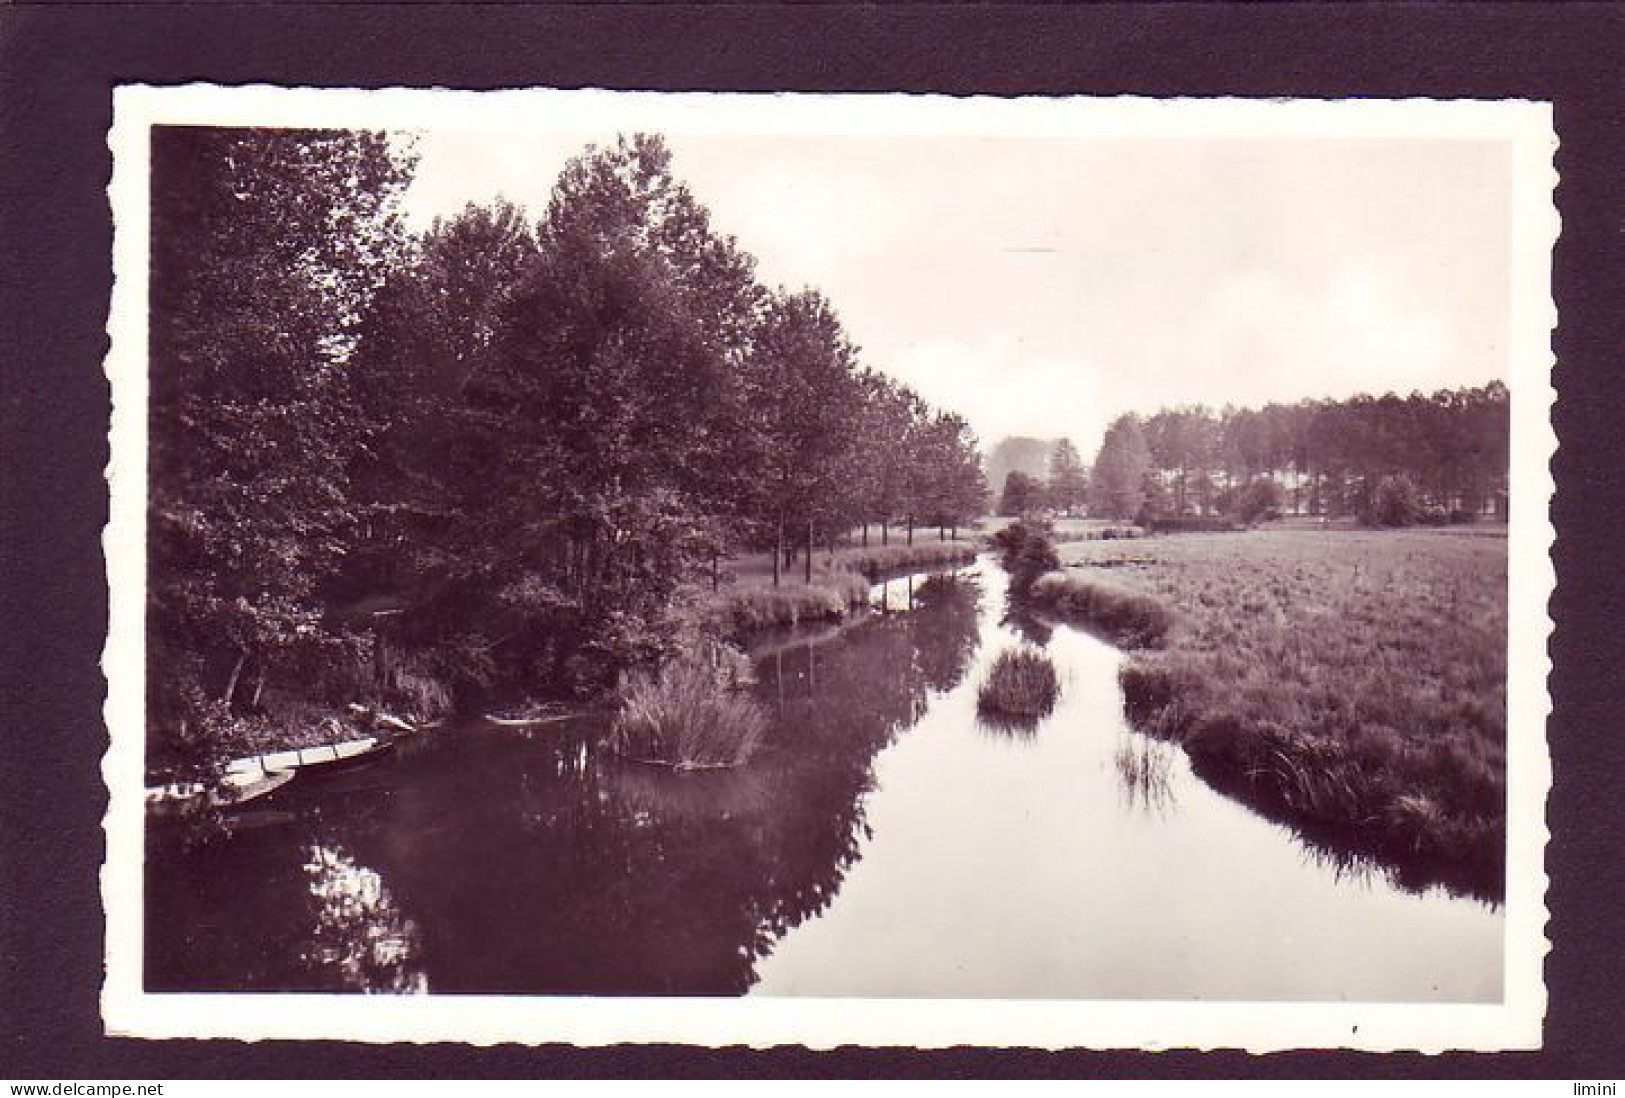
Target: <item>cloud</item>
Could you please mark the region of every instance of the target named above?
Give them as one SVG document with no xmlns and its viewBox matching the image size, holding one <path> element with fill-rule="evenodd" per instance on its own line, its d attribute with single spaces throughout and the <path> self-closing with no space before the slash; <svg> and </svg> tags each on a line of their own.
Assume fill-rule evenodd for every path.
<svg viewBox="0 0 1625 1098">
<path fill-rule="evenodd" d="M 1051 357 L 1033 353 L 1019 338 L 1003 333 L 973 342 L 944 339 L 906 345 L 881 368 L 913 388 L 932 405 L 957 411 L 968 419 L 985 448 L 1008 436 L 1069 437 L 1091 453 L 1110 413 L 1099 398 L 1095 385 L 1102 371 L 1081 359 Z"/>
<path fill-rule="evenodd" d="M 1007 434 L 1072 437 L 1087 456 L 1114 415 L 1178 404 L 1237 405 L 1474 384 L 1505 374 L 1510 191 L 1503 150 L 1490 143 L 1373 141 L 1100 141 L 998 136 L 781 134 L 668 134 L 676 172 L 711 211 L 715 226 L 757 257 L 766 283 L 817 287 L 832 301 L 867 363 L 904 379 L 935 405 L 963 413 L 989 445 Z M 562 130 L 542 135 L 430 134 L 410 200 L 416 224 L 502 192 L 539 214 L 565 157 L 613 136 Z"/>
<path fill-rule="evenodd" d="M 1319 286 L 1290 282 L 1269 270 L 1252 269 L 1228 278 L 1215 289 L 1186 329 L 1179 372 L 1186 401 L 1219 404 L 1239 398 L 1281 400 L 1392 390 L 1400 392 L 1453 384 L 1462 349 L 1450 323 L 1415 292 L 1402 262 L 1392 257 L 1354 256 L 1335 263 Z"/>
</svg>

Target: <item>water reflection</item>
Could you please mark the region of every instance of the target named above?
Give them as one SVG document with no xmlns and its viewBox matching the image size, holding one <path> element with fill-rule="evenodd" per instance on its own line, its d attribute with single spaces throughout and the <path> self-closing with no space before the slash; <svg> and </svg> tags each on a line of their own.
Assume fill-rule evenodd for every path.
<svg viewBox="0 0 1625 1098">
<path fill-rule="evenodd" d="M 978 588 L 969 581 L 922 582 L 892 581 L 914 612 L 878 614 L 840 629 L 818 626 L 765 638 L 755 655 L 756 693 L 775 713 L 768 736 L 749 766 L 729 773 L 675 774 L 619 759 L 601 748 L 603 717 L 521 731 L 478 726 L 444 730 L 363 771 L 296 781 L 273 796 L 278 822 L 190 850 L 156 831 L 149 835 L 147 981 L 150 989 L 332 990 L 595 994 L 741 994 L 754 983 L 757 960 L 782 936 L 826 909 L 872 834 L 867 817 L 875 756 L 926 713 L 931 697 L 960 683 L 978 648 Z"/>
<path fill-rule="evenodd" d="M 1499 994 L 1499 916 L 1441 895 L 1410 896 L 1354 860 L 1329 862 L 1203 781 L 1179 748 L 1128 731 L 1116 677 L 1121 655 L 1092 637 L 1010 612 L 1000 570 L 987 560 L 954 578 L 891 583 L 913 610 L 779 632 L 753 644 L 756 695 L 773 713 L 770 730 L 752 763 L 736 771 L 676 774 L 621 760 L 602 749 L 603 715 L 521 731 L 474 724 L 418 738 L 370 768 L 290 784 L 238 819 L 258 821 L 192 847 L 158 826 L 148 833 L 146 979 L 151 990 L 364 990 L 546 994 L 821 994 L 1212 998 L 1493 999 Z M 1015 642 L 1041 643 L 1064 679 L 1056 710 L 1032 729 L 1010 733 L 977 725 L 977 688 L 995 656 Z"/>
<path fill-rule="evenodd" d="M 1125 729 L 1119 735 L 1113 757 L 1123 803 L 1130 809 L 1157 815 L 1165 814 L 1176 806 L 1173 778 L 1175 772 L 1177 747 L 1165 741 L 1160 741 Z"/>
<path fill-rule="evenodd" d="M 989 570 L 983 576 L 982 644 L 958 687 L 932 697 L 924 718 L 880 753 L 873 763 L 877 791 L 863 802 L 871 837 L 863 841 L 828 910 L 787 933 L 758 964 L 757 994 L 806 996 L 1313 1000 L 1493 1000 L 1500 995 L 1501 921 L 1495 912 L 1439 894 L 1416 896 L 1315 863 L 1280 829 L 1202 783 L 1178 745 L 1146 739 L 1127 727 L 1117 675 L 1122 655 L 1096 637 L 1056 627 L 1045 649 L 1066 680 L 1055 710 L 1028 735 L 999 733 L 977 723 L 978 687 L 999 653 L 1027 636 L 1004 604 L 1002 574 Z"/>
<path fill-rule="evenodd" d="M 400 912 L 378 872 L 360 864 L 342 850 L 311 843 L 304 867 L 315 908 L 315 928 L 300 957 L 319 982 L 335 981 L 343 989 L 398 993 L 422 993 L 428 990 L 426 975 L 412 963 L 419 950 L 417 925 Z"/>
</svg>

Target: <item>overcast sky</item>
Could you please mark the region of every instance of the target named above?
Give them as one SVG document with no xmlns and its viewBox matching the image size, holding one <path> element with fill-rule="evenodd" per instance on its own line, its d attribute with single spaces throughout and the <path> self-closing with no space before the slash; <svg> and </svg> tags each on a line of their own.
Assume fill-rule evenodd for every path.
<svg viewBox="0 0 1625 1098">
<path fill-rule="evenodd" d="M 965 414 L 986 446 L 1007 435 L 1070 436 L 1089 457 L 1112 416 L 1171 404 L 1258 405 L 1274 400 L 1473 385 L 1508 375 L 1510 162 L 1506 146 L 1487 142 L 1399 140 L 1110 140 L 1047 137 L 841 136 L 691 136 L 667 132 L 676 172 L 711 211 L 714 225 L 756 256 L 765 283 L 817 287 L 833 301 L 866 362 L 907 382 L 934 404 Z M 613 132 L 508 136 L 424 133 L 408 208 L 417 225 L 500 194 L 540 215 L 564 159 Z"/>
</svg>

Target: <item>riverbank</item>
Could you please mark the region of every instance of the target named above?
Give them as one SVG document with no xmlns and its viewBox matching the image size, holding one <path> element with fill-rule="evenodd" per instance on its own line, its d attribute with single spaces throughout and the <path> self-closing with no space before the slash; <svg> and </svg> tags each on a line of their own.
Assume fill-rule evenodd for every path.
<svg viewBox="0 0 1625 1098">
<path fill-rule="evenodd" d="M 970 539 L 943 539 L 935 532 L 916 531 L 912 545 L 900 529 L 892 531 L 889 544 L 880 544 L 877 528 L 873 545 L 843 545 L 814 552 L 811 582 L 806 581 L 805 560 L 781 569 L 779 585 L 773 583 L 771 557 L 765 553 L 741 555 L 718 565 L 718 589 L 698 581 L 680 593 L 678 613 L 702 632 L 739 640 L 757 631 L 816 622 L 841 622 L 869 604 L 871 582 L 893 573 L 929 570 L 972 561 L 981 547 Z M 274 687 L 266 691 L 263 711 L 236 715 L 212 730 L 204 758 L 158 757 L 150 761 L 146 775 L 149 785 L 211 777 L 234 758 L 318 747 L 359 738 L 373 732 L 374 724 L 339 705 L 315 703 Z M 420 725 L 424 714 L 407 714 Z M 449 691 L 439 687 L 449 705 Z"/>
<path fill-rule="evenodd" d="M 1034 584 L 1038 603 L 1100 627 L 1133 653 L 1121 676 L 1128 716 L 1143 732 L 1180 742 L 1204 780 L 1333 850 L 1376 855 L 1414 886 L 1436 883 L 1492 900 L 1504 890 L 1506 553 L 1504 539 L 1445 530 L 1369 531 L 1260 530 L 1251 532 L 1060 546 L 1063 569 Z"/>
<path fill-rule="evenodd" d="M 943 539 L 917 531 L 914 544 L 896 540 L 886 544 L 836 546 L 833 552 L 815 549 L 810 583 L 807 579 L 804 560 L 782 568 L 778 585 L 773 584 L 772 557 L 762 552 L 734 558 L 718 571 L 723 578 L 715 591 L 696 586 L 688 594 L 695 620 L 734 637 L 759 629 L 841 619 L 868 603 L 870 585 L 890 573 L 929 570 L 973 561 L 981 546 L 969 539 Z"/>
</svg>

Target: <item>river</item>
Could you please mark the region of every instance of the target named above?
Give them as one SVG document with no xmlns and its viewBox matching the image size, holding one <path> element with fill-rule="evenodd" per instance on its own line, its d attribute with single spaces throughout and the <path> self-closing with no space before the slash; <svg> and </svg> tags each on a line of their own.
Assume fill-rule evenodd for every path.
<svg viewBox="0 0 1625 1098">
<path fill-rule="evenodd" d="M 1078 630 L 1007 618 L 1003 571 L 986 556 L 954 578 L 903 577 L 876 589 L 877 610 L 847 627 L 813 626 L 755 638 L 756 691 L 774 718 L 766 741 L 749 765 L 729 773 L 669 774 L 615 759 L 598 748 L 602 717 L 520 732 L 477 724 L 421 736 L 363 770 L 302 777 L 240 813 L 226 832 L 199 838 L 160 825 L 149 828 L 145 958 L 148 989 L 940 997 L 1498 1001 L 1501 993 L 1502 918 L 1499 909 L 1435 889 L 1415 895 L 1369 866 L 1324 854 L 1202 783 L 1176 748 L 1130 731 L 1122 716 L 1117 650 Z M 1058 707 L 1034 728 L 999 731 L 977 718 L 976 687 L 1001 649 L 1041 642 L 1063 680 Z"/>
</svg>

